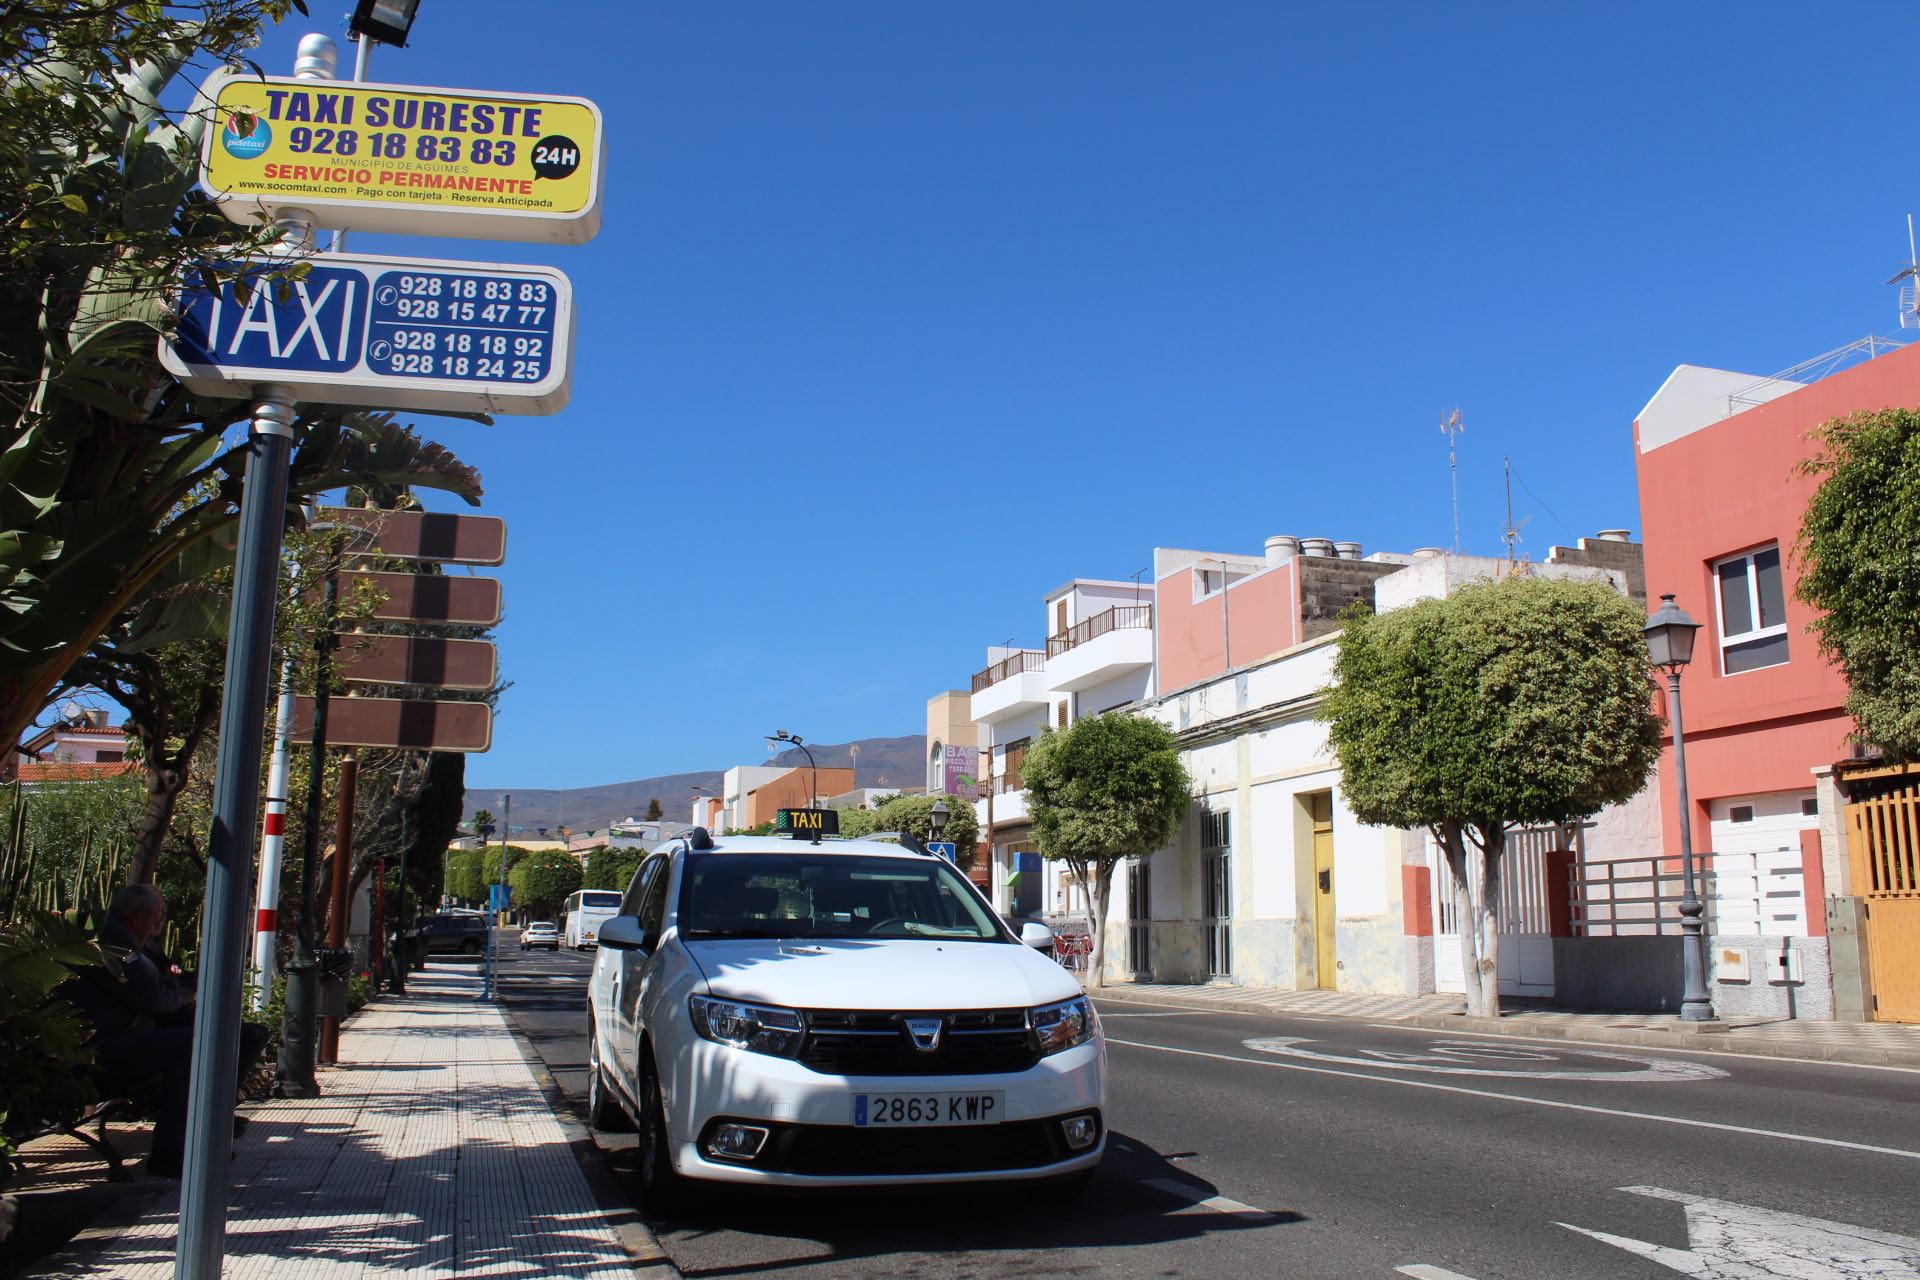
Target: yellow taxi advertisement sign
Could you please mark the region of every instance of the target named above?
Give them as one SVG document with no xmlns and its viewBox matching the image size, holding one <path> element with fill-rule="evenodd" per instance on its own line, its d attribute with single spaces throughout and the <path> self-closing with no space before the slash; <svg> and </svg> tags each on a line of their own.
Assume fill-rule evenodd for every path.
<svg viewBox="0 0 1920 1280">
<path fill-rule="evenodd" d="M 205 91 L 213 112 L 203 142 L 201 184 L 235 223 L 270 219 L 284 206 L 310 210 L 318 227 L 404 234 L 575 244 L 590 240 L 599 227 L 603 154 L 601 112 L 589 99 L 230 74 L 212 80 Z"/>
</svg>

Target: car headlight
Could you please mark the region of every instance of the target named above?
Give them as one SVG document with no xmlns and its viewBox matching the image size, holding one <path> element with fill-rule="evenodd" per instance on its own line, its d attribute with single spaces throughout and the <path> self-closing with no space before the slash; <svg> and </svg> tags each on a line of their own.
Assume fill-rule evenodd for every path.
<svg viewBox="0 0 1920 1280">
<path fill-rule="evenodd" d="M 689 1003 L 694 1030 L 703 1038 L 735 1048 L 789 1058 L 797 1056 L 804 1034 L 800 1015 L 794 1010 L 757 1005 L 717 998 L 693 996 Z"/>
<path fill-rule="evenodd" d="M 1097 1016 L 1089 1000 L 1083 996 L 1033 1009 L 1029 1015 L 1042 1056 L 1059 1052 L 1085 1043 L 1093 1037 L 1097 1028 Z"/>
</svg>

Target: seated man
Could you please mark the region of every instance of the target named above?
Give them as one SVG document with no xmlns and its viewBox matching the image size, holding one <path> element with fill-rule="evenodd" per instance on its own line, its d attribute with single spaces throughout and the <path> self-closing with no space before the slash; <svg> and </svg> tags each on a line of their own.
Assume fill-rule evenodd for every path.
<svg viewBox="0 0 1920 1280">
<path fill-rule="evenodd" d="M 151 884 L 132 884 L 115 892 L 100 931 L 100 943 L 121 963 L 118 977 L 99 965 L 82 971 L 66 992 L 93 1024 L 96 1068 L 111 1082 L 132 1083 L 152 1081 L 159 1087 L 160 1113 L 146 1170 L 161 1177 L 179 1177 L 183 1159 L 193 1037 L 192 1020 L 196 995 L 185 975 L 154 948 L 165 921 L 165 899 Z M 243 1078 L 266 1044 L 266 1028 L 242 1023 L 240 1070 Z"/>
</svg>

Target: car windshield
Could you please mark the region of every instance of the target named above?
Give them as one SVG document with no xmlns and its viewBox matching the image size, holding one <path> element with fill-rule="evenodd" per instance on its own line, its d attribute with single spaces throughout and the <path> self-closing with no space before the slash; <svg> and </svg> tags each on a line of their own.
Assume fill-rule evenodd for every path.
<svg viewBox="0 0 1920 1280">
<path fill-rule="evenodd" d="M 710 854 L 689 858 L 680 901 L 679 925 L 683 938 L 904 938 L 1000 942 L 1009 940 L 996 919 L 949 864 L 932 856 L 889 858 L 806 852 L 787 854 Z"/>
</svg>

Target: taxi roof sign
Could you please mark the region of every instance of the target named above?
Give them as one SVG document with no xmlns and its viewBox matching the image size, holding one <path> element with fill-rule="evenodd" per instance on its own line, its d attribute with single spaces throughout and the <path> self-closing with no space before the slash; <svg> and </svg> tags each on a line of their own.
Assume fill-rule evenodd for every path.
<svg viewBox="0 0 1920 1280">
<path fill-rule="evenodd" d="M 795 838 L 818 839 L 824 835 L 839 835 L 838 811 L 830 808 L 784 808 L 777 811 L 773 830 L 790 834 Z"/>
</svg>

